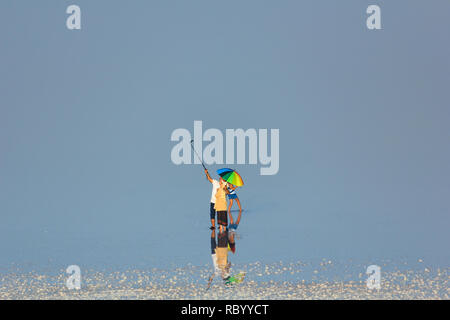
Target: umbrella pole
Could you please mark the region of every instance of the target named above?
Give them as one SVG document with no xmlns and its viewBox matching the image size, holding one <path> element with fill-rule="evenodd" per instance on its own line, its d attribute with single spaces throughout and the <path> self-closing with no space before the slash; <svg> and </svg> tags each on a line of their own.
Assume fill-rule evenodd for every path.
<svg viewBox="0 0 450 320">
<path fill-rule="evenodd" d="M 207 170 L 202 160 L 196 151 L 193 145 L 194 140 L 191 140 L 191 145 L 192 149 L 197 156 L 199 160 L 200 160 L 202 165 L 205 170 Z"/>
</svg>

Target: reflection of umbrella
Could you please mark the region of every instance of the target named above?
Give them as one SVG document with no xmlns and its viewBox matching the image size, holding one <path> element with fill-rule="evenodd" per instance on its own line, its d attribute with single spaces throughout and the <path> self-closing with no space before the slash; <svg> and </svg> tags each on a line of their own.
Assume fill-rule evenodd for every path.
<svg viewBox="0 0 450 320">
<path fill-rule="evenodd" d="M 229 277 L 225 283 L 225 285 L 230 286 L 230 285 L 242 283 L 244 279 L 246 274 L 245 272 L 242 272 L 234 276 Z"/>
<path fill-rule="evenodd" d="M 223 168 L 218 170 L 217 171 L 217 172 L 225 181 L 230 183 L 234 185 L 239 187 L 244 185 L 244 183 L 241 177 L 237 172 L 232 169 L 227 168 Z"/>
</svg>

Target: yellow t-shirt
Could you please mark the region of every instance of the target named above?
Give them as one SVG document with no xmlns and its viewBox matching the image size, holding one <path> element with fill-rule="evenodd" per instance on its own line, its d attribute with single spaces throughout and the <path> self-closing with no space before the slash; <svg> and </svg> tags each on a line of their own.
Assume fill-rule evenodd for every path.
<svg viewBox="0 0 450 320">
<path fill-rule="evenodd" d="M 214 207 L 216 211 L 225 211 L 227 210 L 227 206 L 226 195 L 224 188 L 220 187 L 217 189 L 216 196 L 215 194 L 216 200 L 215 205 Z"/>
<path fill-rule="evenodd" d="M 222 248 L 218 247 L 220 248 L 216 248 L 216 255 L 218 268 L 221 270 L 226 267 L 227 263 L 228 249 L 226 248 Z"/>
</svg>

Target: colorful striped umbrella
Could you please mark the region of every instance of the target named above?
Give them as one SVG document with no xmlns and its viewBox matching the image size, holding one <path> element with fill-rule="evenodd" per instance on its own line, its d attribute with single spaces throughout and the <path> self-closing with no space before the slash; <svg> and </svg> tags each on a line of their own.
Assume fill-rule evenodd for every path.
<svg viewBox="0 0 450 320">
<path fill-rule="evenodd" d="M 227 168 L 224 168 L 217 170 L 218 175 L 222 177 L 226 182 L 230 182 L 229 183 L 239 187 L 244 185 L 242 178 L 235 170 Z"/>
</svg>

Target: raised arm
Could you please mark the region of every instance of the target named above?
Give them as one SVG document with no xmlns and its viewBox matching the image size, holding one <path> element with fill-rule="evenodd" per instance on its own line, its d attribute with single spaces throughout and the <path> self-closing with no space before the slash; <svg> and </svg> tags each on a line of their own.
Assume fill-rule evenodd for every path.
<svg viewBox="0 0 450 320">
<path fill-rule="evenodd" d="M 213 183 L 213 181 L 209 174 L 208 170 L 206 169 L 204 170 L 206 175 L 207 180 L 211 183 Z"/>
</svg>

